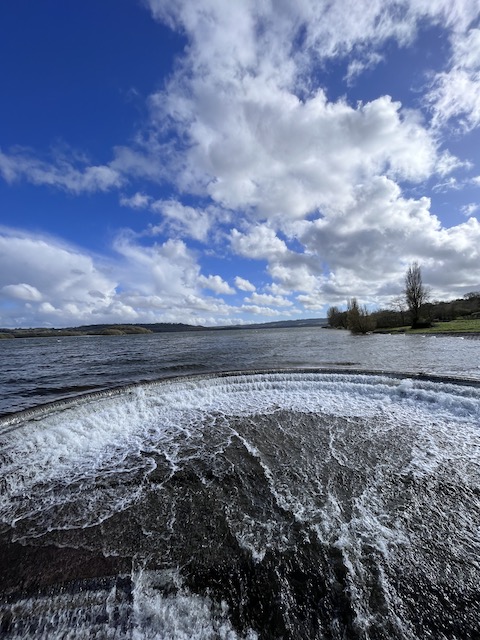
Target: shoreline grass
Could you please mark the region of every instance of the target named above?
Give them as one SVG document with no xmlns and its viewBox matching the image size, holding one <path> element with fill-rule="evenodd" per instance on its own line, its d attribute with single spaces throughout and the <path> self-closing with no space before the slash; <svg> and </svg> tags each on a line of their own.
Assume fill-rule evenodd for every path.
<svg viewBox="0 0 480 640">
<path fill-rule="evenodd" d="M 480 318 L 460 318 L 446 322 L 434 322 L 430 328 L 425 328 L 413 329 L 409 326 L 397 327 L 386 329 L 377 329 L 374 333 L 393 333 L 420 334 L 444 334 L 448 335 L 463 334 L 480 334 Z"/>
</svg>

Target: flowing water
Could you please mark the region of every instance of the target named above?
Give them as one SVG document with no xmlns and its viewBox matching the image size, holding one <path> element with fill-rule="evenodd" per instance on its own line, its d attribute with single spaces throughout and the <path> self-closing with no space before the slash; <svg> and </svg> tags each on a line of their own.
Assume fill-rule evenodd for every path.
<svg viewBox="0 0 480 640">
<path fill-rule="evenodd" d="M 357 339 L 336 331 L 291 330 L 141 337 L 20 341 L 1 346 L 4 417 L 0 423 L 0 636 L 7 638 L 197 638 L 474 639 L 480 635 L 480 340 L 378 336 Z M 88 387 L 98 392 L 69 400 L 64 398 Z M 42 399 L 62 401 L 37 407 Z"/>
</svg>

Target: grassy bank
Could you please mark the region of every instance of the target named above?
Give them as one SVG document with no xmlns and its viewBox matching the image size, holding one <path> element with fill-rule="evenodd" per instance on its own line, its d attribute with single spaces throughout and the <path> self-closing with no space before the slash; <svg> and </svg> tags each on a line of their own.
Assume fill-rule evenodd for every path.
<svg viewBox="0 0 480 640">
<path fill-rule="evenodd" d="M 386 330 L 382 329 L 377 330 L 378 333 L 397 333 L 420 334 L 451 334 L 476 333 L 480 334 L 480 319 L 463 319 L 459 318 L 448 322 L 441 322 L 433 323 L 431 328 L 411 329 L 410 326 L 398 327 Z"/>
</svg>

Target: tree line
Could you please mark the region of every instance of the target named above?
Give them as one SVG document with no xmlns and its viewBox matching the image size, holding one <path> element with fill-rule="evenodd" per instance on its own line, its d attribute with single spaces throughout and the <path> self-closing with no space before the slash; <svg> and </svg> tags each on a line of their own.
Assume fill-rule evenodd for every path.
<svg viewBox="0 0 480 640">
<path fill-rule="evenodd" d="M 421 269 L 417 262 L 413 262 L 409 267 L 404 277 L 404 286 L 402 294 L 393 299 L 390 308 L 369 312 L 365 305 L 360 305 L 355 297 L 347 301 L 347 308 L 344 312 L 336 306 L 329 307 L 327 315 L 328 323 L 331 327 L 348 329 L 353 333 L 367 333 L 377 329 L 388 329 L 410 325 L 414 329 L 430 327 L 433 321 L 449 321 L 461 316 L 480 317 L 480 291 L 473 291 L 467 294 L 461 299 L 450 301 L 430 301 L 430 289 L 423 284 Z"/>
</svg>

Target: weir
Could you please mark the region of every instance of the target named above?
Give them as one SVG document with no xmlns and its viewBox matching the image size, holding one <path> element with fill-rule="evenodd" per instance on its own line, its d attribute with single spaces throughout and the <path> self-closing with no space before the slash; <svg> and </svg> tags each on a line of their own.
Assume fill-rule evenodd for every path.
<svg viewBox="0 0 480 640">
<path fill-rule="evenodd" d="M 112 391 L 40 409 L 5 421 L 0 435 L 1 469 L 0 507 L 3 587 L 0 626 L 4 638 L 20 638 L 35 634 L 58 639 L 77 629 L 79 637 L 186 638 L 371 638 L 474 637 L 480 633 L 480 542 L 476 531 L 480 515 L 480 385 L 466 381 L 349 372 L 285 370 L 186 377 Z"/>
</svg>

